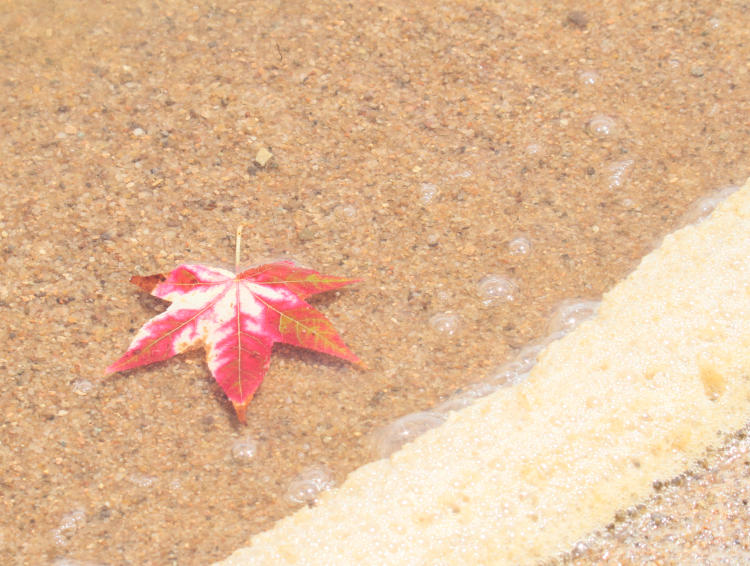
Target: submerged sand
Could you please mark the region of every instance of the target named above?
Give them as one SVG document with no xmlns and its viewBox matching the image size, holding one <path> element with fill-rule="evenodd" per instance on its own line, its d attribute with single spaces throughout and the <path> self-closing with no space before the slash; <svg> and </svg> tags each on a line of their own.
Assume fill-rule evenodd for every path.
<svg viewBox="0 0 750 566">
<path fill-rule="evenodd" d="M 427 408 L 485 375 L 529 340 L 545 335 L 550 312 L 565 297 L 596 298 L 624 277 L 657 240 L 673 230 L 694 200 L 714 189 L 740 183 L 747 177 L 748 45 L 741 6 L 703 2 L 578 4 L 519 3 L 282 3 L 194 2 L 86 4 L 66 1 L 6 2 L 1 10 L 0 225 L 3 279 L 0 283 L 0 563 L 45 564 L 60 558 L 106 564 L 205 564 L 225 557 L 297 507 L 283 497 L 292 478 L 314 466 L 324 466 L 337 481 L 372 458 L 367 438 L 397 416 Z M 364 283 L 316 302 L 370 369 L 367 373 L 304 351 L 280 349 L 248 414 L 249 426 L 240 427 L 197 353 L 105 381 L 102 370 L 125 349 L 137 327 L 163 307 L 127 283 L 131 275 L 165 271 L 184 261 L 233 264 L 233 230 L 244 221 L 247 262 L 286 256 L 325 272 L 364 279 Z M 490 273 L 513 278 L 520 289 L 514 301 L 484 305 L 476 285 Z M 454 334 L 439 333 L 428 321 L 440 312 L 459 315 Z M 233 459 L 232 445 L 249 436 L 258 449 L 250 459 Z M 531 253 L 515 255 L 508 245 L 520 233 L 530 238 Z M 729 468 L 743 479 L 744 465 L 736 459 Z"/>
</svg>

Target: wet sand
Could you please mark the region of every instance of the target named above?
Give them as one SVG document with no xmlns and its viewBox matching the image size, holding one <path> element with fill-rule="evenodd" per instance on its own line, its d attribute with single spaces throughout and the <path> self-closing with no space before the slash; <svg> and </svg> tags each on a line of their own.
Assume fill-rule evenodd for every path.
<svg viewBox="0 0 750 566">
<path fill-rule="evenodd" d="M 618 513 L 615 519 L 602 530 L 581 541 L 565 556 L 554 564 L 588 565 L 605 563 L 626 565 L 649 564 L 699 564 L 703 565 L 726 564 L 744 564 L 750 562 L 750 521 L 748 511 L 750 496 L 750 482 L 747 477 L 750 466 L 750 438 L 747 427 L 733 435 L 720 450 L 711 452 L 692 470 L 667 482 L 655 482 L 653 496 L 641 504 Z"/>
<path fill-rule="evenodd" d="M 44 564 L 62 558 L 106 564 L 202 564 L 223 558 L 296 507 L 283 497 L 292 478 L 313 466 L 325 466 L 338 481 L 371 457 L 368 436 L 395 417 L 431 406 L 458 389 L 484 377 L 525 343 L 545 334 L 550 313 L 563 298 L 596 297 L 624 276 L 661 236 L 673 230 L 694 200 L 714 189 L 742 182 L 748 176 L 747 87 L 749 51 L 741 8 L 714 4 L 578 3 L 566 6 L 445 3 L 418 8 L 390 1 L 374 6 L 325 3 L 191 3 L 106 5 L 8 3 L 2 12 L 0 138 L 0 233 L 2 245 L 0 384 L 0 560 L 9 564 Z M 314 301 L 368 366 L 367 372 L 301 349 L 277 348 L 267 377 L 248 411 L 248 427 L 240 426 L 197 352 L 106 380 L 102 370 L 125 350 L 134 332 L 163 306 L 127 283 L 131 275 L 166 271 L 185 261 L 232 265 L 234 229 L 246 222 L 243 257 L 250 263 L 285 256 L 326 273 L 363 278 L 365 282 Z M 485 306 L 476 287 L 489 273 L 512 277 L 520 288 L 515 300 Z M 460 323 L 450 336 L 428 323 L 438 313 L 458 313 Z M 250 436 L 258 451 L 248 462 L 232 458 L 232 443 Z M 726 472 L 746 487 L 746 464 L 728 450 Z M 685 489 L 685 507 L 722 490 L 709 478 L 697 493 Z M 521 233 L 533 243 L 529 254 L 514 254 L 507 244 Z M 274 155 L 263 167 L 254 161 L 263 147 Z M 602 555 L 591 554 L 576 563 L 596 563 Z M 616 540 L 621 553 L 637 542 Z"/>
</svg>

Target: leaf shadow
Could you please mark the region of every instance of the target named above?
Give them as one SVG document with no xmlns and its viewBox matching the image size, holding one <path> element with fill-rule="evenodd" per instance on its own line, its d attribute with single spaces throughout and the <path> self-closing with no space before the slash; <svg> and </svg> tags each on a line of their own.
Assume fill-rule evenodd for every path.
<svg viewBox="0 0 750 566">
<path fill-rule="evenodd" d="M 320 306 L 327 306 L 333 303 L 340 298 L 340 293 L 347 291 L 344 289 L 333 289 L 316 294 L 305 299 L 310 305 L 315 307 Z"/>
<path fill-rule="evenodd" d="M 153 313 L 160 313 L 165 311 L 169 306 L 169 302 L 149 294 L 140 291 L 137 295 L 137 301 L 146 313 L 151 313 L 151 316 L 157 316 Z"/>
</svg>

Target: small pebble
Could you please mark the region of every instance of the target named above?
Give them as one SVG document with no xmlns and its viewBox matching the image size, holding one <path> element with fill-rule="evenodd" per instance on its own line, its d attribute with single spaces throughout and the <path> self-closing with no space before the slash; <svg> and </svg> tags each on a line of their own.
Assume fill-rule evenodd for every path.
<svg viewBox="0 0 750 566">
<path fill-rule="evenodd" d="M 567 15 L 566 21 L 576 27 L 580 29 L 586 29 L 588 22 L 588 16 L 584 11 L 580 10 L 572 10 Z"/>
<path fill-rule="evenodd" d="M 314 230 L 308 227 L 304 227 L 298 234 L 298 239 L 302 242 L 306 242 L 310 241 L 314 239 L 316 235 Z"/>
<path fill-rule="evenodd" d="M 257 153 L 255 157 L 254 161 L 259 167 L 264 168 L 272 158 L 273 154 L 265 148 L 261 148 Z"/>
</svg>

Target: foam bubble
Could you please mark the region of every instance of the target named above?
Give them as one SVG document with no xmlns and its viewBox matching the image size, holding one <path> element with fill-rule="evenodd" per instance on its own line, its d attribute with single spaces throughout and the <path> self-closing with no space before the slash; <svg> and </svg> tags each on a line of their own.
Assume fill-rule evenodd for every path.
<svg viewBox="0 0 750 566">
<path fill-rule="evenodd" d="M 460 325 L 460 319 L 459 315 L 453 313 L 446 312 L 442 313 L 438 313 L 432 316 L 429 320 L 430 326 L 438 332 L 450 336 L 454 334 Z"/>
<path fill-rule="evenodd" d="M 595 137 L 602 139 L 610 137 L 616 133 L 617 125 L 614 119 L 605 115 L 597 115 L 588 122 L 586 126 L 586 130 Z"/>
<path fill-rule="evenodd" d="M 578 74 L 578 78 L 580 82 L 586 85 L 593 85 L 600 81 L 600 76 L 598 72 L 593 70 L 586 70 L 582 71 Z"/>
<path fill-rule="evenodd" d="M 554 312 L 549 323 L 549 333 L 555 333 L 560 332 L 567 333 L 576 328 L 579 324 L 595 315 L 601 301 L 582 300 L 576 299 L 568 299 L 561 302 Z"/>
<path fill-rule="evenodd" d="M 86 561 L 83 561 L 71 558 L 64 557 L 60 557 L 55 559 L 51 564 L 54 566 L 104 566 L 102 563 Z"/>
<path fill-rule="evenodd" d="M 84 396 L 91 392 L 94 386 L 89 380 L 83 379 L 77 379 L 71 383 L 71 388 L 75 394 L 80 396 Z"/>
<path fill-rule="evenodd" d="M 315 504 L 321 493 L 335 487 L 335 482 L 331 473 L 325 466 L 314 466 L 304 471 L 292 479 L 287 488 L 285 495 L 285 499 L 292 504 L 306 504 L 311 506 Z"/>
<path fill-rule="evenodd" d="M 485 306 L 508 301 L 513 301 L 516 297 L 519 291 L 518 285 L 513 281 L 500 275 L 491 274 L 482 278 L 477 285 L 477 293 Z"/>
<path fill-rule="evenodd" d="M 737 191 L 740 187 L 735 185 L 733 185 L 717 190 L 707 196 L 703 197 L 692 203 L 683 216 L 679 224 L 681 227 L 690 224 L 699 223 L 709 216 L 720 203 L 733 193 Z"/>
<path fill-rule="evenodd" d="M 606 165 L 606 169 L 608 173 L 608 187 L 610 190 L 623 187 L 627 180 L 632 170 L 634 163 L 634 159 L 626 159 Z"/>
<path fill-rule="evenodd" d="M 527 145 L 525 149 L 525 153 L 529 156 L 542 156 L 544 153 L 544 147 L 540 144 L 535 142 Z"/>
<path fill-rule="evenodd" d="M 516 356 L 511 360 L 504 363 L 495 369 L 486 382 L 497 387 L 506 387 L 520 382 L 526 379 L 529 373 L 536 363 L 539 354 L 552 342 L 562 337 L 564 332 L 554 332 L 542 338 L 530 342 L 520 350 Z"/>
<path fill-rule="evenodd" d="M 481 381 L 458 390 L 445 401 L 434 408 L 434 412 L 442 414 L 460 410 L 472 404 L 477 400 L 486 396 L 492 393 L 498 389 L 497 385 L 485 381 Z"/>
<path fill-rule="evenodd" d="M 530 253 L 532 248 L 532 244 L 529 238 L 523 235 L 519 235 L 513 239 L 508 243 L 509 252 L 513 255 L 526 255 Z"/>
<path fill-rule="evenodd" d="M 405 444 L 412 441 L 429 430 L 438 426 L 444 422 L 445 415 L 431 411 L 410 413 L 394 421 L 377 431 L 373 436 L 373 448 L 377 458 L 386 458 L 399 449 Z"/>
<path fill-rule="evenodd" d="M 529 370 L 535 364 L 539 354 L 551 343 L 561 338 L 565 334 L 561 332 L 553 332 L 548 335 L 531 341 L 521 349 L 516 357 L 516 359 L 530 365 L 529 366 Z"/>
<path fill-rule="evenodd" d="M 231 447 L 231 455 L 234 462 L 240 465 L 245 466 L 249 465 L 253 462 L 257 452 L 257 444 L 253 438 L 249 437 L 245 437 L 234 441 Z"/>
<path fill-rule="evenodd" d="M 146 488 L 153 486 L 157 480 L 156 476 L 140 473 L 135 473 L 128 475 L 126 479 L 131 483 L 139 487 Z"/>
<path fill-rule="evenodd" d="M 422 183 L 420 187 L 420 202 L 425 205 L 431 203 L 439 193 L 438 187 L 434 184 L 430 183 Z"/>
<path fill-rule="evenodd" d="M 507 387 L 523 381 L 527 376 L 533 364 L 527 367 L 527 364 L 519 360 L 512 360 L 501 365 L 495 369 L 487 381 L 497 387 Z"/>
<path fill-rule="evenodd" d="M 53 529 L 53 539 L 58 546 L 66 546 L 79 529 L 86 521 L 85 511 L 81 508 L 77 508 L 63 515 L 57 528 Z"/>
<path fill-rule="evenodd" d="M 348 219 L 353 219 L 357 214 L 357 210 L 355 206 L 349 205 L 341 205 L 335 208 L 335 213 L 341 217 Z"/>
</svg>

